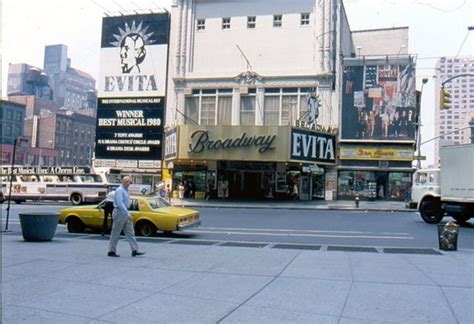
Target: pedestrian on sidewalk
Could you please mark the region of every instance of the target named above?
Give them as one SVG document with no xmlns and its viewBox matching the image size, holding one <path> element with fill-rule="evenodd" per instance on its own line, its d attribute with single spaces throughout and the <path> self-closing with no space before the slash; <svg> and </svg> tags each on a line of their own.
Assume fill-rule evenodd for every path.
<svg viewBox="0 0 474 324">
<path fill-rule="evenodd" d="M 115 191 L 110 191 L 107 195 L 104 206 L 104 217 L 102 229 L 102 236 L 104 236 L 104 234 L 108 232 L 108 218 L 110 217 L 111 221 L 112 219 L 112 215 L 114 207 L 113 203 L 115 194 Z"/>
<path fill-rule="evenodd" d="M 126 176 L 122 178 L 122 185 L 115 191 L 114 202 L 114 209 L 112 215 L 113 223 L 110 237 L 108 257 L 120 257 L 116 254 L 116 250 L 120 234 L 123 230 L 132 250 L 132 256 L 142 255 L 146 253 L 139 251 L 138 244 L 134 236 L 135 235 L 132 222 L 132 218 L 128 209 L 130 206 L 130 199 L 128 190 L 130 183 L 130 177 Z"/>
<path fill-rule="evenodd" d="M 168 201 L 171 205 L 172 191 L 170 187 L 170 184 L 167 184 L 166 191 L 166 196 L 168 200 Z"/>
</svg>

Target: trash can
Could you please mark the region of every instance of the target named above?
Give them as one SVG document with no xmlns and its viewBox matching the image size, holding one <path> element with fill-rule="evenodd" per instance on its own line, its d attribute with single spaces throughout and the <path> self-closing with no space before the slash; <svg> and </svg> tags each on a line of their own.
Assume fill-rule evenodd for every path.
<svg viewBox="0 0 474 324">
<path fill-rule="evenodd" d="M 55 213 L 30 212 L 28 213 L 19 213 L 20 222 L 21 226 L 22 234 L 25 241 L 51 241 L 54 236 L 56 231 L 59 218 L 59 214 Z"/>
<path fill-rule="evenodd" d="M 459 229 L 458 225 L 452 222 L 449 222 L 444 225 L 438 225 L 438 231 L 439 249 L 447 251 L 457 251 L 457 245 Z"/>
</svg>

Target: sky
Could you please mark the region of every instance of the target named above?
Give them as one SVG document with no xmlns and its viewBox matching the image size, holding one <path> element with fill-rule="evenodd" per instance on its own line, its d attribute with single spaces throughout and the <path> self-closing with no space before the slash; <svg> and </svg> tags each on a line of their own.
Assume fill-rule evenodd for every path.
<svg viewBox="0 0 474 324">
<path fill-rule="evenodd" d="M 172 0 L 76 0 L 72 1 L 60 0 L 1 0 L 2 18 L 1 44 L 2 72 L 2 97 L 5 93 L 9 63 L 27 63 L 39 67 L 43 66 L 44 45 L 63 43 L 68 46 L 68 55 L 72 61 L 72 66 L 89 73 L 98 80 L 101 21 L 105 11 L 111 13 L 120 11 L 164 7 L 170 9 Z M 417 89 L 421 88 L 421 78 L 429 78 L 428 83 L 424 86 L 422 98 L 422 141 L 434 138 L 434 105 L 435 66 L 438 56 L 456 56 L 459 50 L 459 56 L 474 55 L 474 31 L 468 32 L 466 27 L 474 25 L 474 0 L 344 0 L 347 16 L 352 30 L 401 26 L 409 26 L 409 52 L 417 55 Z M 433 142 L 422 146 L 422 154 L 428 156 L 425 165 L 433 164 Z"/>
</svg>

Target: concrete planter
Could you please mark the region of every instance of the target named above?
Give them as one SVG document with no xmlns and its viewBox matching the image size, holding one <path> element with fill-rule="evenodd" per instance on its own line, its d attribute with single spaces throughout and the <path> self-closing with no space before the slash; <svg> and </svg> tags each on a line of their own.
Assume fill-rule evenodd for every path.
<svg viewBox="0 0 474 324">
<path fill-rule="evenodd" d="M 25 241 L 51 241 L 55 234 L 59 218 L 59 214 L 52 213 L 30 212 L 28 213 L 20 213 L 19 215 L 22 232 L 23 237 Z"/>
</svg>

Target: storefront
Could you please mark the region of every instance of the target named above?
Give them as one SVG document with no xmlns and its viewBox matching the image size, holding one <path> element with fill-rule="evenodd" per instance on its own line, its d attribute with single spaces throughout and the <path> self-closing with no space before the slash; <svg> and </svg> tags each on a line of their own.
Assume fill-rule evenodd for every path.
<svg viewBox="0 0 474 324">
<path fill-rule="evenodd" d="M 326 173 L 335 174 L 336 150 L 335 135 L 327 133 L 287 126 L 203 126 L 181 125 L 165 134 L 165 163 L 172 171 L 173 189 L 178 190 L 184 186 L 188 198 L 203 198 L 206 191 L 211 198 L 230 199 L 292 199 L 307 200 L 334 197 L 335 187 L 329 181 L 331 194 L 326 195 L 327 188 Z"/>
<path fill-rule="evenodd" d="M 400 146 L 392 145 L 388 146 L 379 144 L 379 146 L 363 145 L 342 145 L 339 152 L 340 164 L 338 174 L 338 199 L 353 199 L 356 197 L 366 200 L 397 200 L 402 201 L 408 198 L 412 183 L 412 178 L 413 170 L 411 166 L 413 158 L 413 145 Z"/>
</svg>

